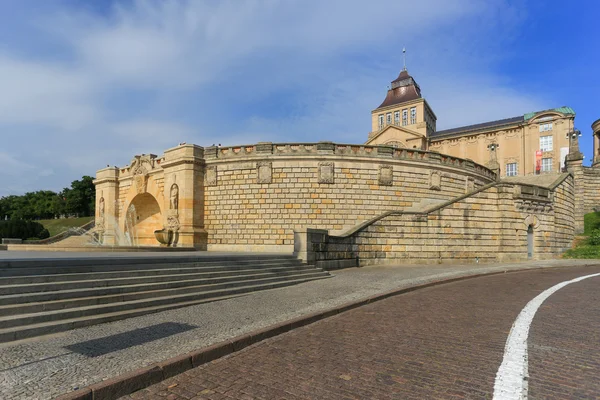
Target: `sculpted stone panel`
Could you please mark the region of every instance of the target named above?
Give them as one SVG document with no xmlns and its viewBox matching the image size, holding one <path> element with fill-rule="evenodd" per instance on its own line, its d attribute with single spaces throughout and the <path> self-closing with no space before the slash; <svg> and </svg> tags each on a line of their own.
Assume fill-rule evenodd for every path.
<svg viewBox="0 0 600 400">
<path fill-rule="evenodd" d="M 431 171 L 430 178 L 430 189 L 433 190 L 441 190 L 441 173 L 437 171 Z"/>
<path fill-rule="evenodd" d="M 179 204 L 179 189 L 177 184 L 173 184 L 171 187 L 170 191 L 170 195 L 169 200 L 170 198 L 169 205 L 169 209 L 174 211 L 177 212 Z"/>
<path fill-rule="evenodd" d="M 379 184 L 382 185 L 387 186 L 391 186 L 393 183 L 393 167 L 391 166 L 380 166 L 379 171 Z"/>
<path fill-rule="evenodd" d="M 257 183 L 259 183 L 268 184 L 272 182 L 272 162 L 262 161 L 264 162 L 258 162 L 257 165 Z"/>
<path fill-rule="evenodd" d="M 216 186 L 217 184 L 217 177 L 218 179 L 217 170 L 217 166 L 207 166 L 205 170 L 205 185 L 208 186 Z"/>
<path fill-rule="evenodd" d="M 175 215 L 171 215 L 167 217 L 167 229 L 170 230 L 174 231 L 178 231 L 180 227 L 180 223 L 178 217 Z"/>
<path fill-rule="evenodd" d="M 475 190 L 475 183 L 474 178 L 470 177 L 467 177 L 465 183 L 465 193 L 469 193 Z"/>
<path fill-rule="evenodd" d="M 320 162 L 318 166 L 318 183 L 333 184 L 334 182 L 334 162 Z"/>
</svg>

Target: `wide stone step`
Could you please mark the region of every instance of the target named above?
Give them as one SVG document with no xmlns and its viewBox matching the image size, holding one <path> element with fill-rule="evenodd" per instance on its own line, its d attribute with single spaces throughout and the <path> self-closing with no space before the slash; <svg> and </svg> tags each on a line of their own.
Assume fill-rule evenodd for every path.
<svg viewBox="0 0 600 400">
<path fill-rule="evenodd" d="M 283 276 L 296 273 L 310 273 L 315 269 L 303 269 L 301 270 L 291 270 L 284 272 L 276 273 L 262 273 L 258 271 L 254 274 L 244 275 L 238 276 L 234 274 L 228 276 L 215 278 L 202 278 L 139 284 L 119 285 L 96 288 L 79 288 L 71 289 L 65 288 L 61 290 L 42 292 L 32 292 L 8 294 L 0 296 L 0 306 L 15 304 L 36 302 L 69 299 L 94 296 L 99 296 L 161 290 L 168 289 L 181 288 L 191 286 L 206 286 L 218 284 L 224 284 L 237 281 L 259 279 L 264 277 L 277 276 Z"/>
<path fill-rule="evenodd" d="M 199 285 L 197 286 L 190 286 L 157 290 L 143 291 L 96 296 L 90 296 L 33 302 L 28 294 L 20 295 L 22 297 L 14 296 L 8 298 L 12 304 L 0 305 L 0 317 L 23 314 L 35 313 L 47 311 L 60 310 L 71 308 L 96 305 L 158 297 L 198 292 L 198 286 L 203 287 L 206 285 Z M 280 276 L 295 275 L 306 273 L 319 272 L 326 275 L 327 273 L 315 268 L 307 268 L 303 270 L 280 272 L 276 273 Z"/>
<path fill-rule="evenodd" d="M 254 284 L 227 289 L 211 291 L 193 295 L 174 296 L 170 297 L 171 302 L 144 307 L 83 317 L 77 317 L 63 320 L 46 322 L 23 326 L 14 326 L 0 329 L 0 342 L 6 342 L 55 333 L 91 325 L 114 321 L 141 315 L 213 301 L 223 299 L 242 294 L 260 290 L 272 289 L 287 286 L 298 284 L 318 279 L 329 278 L 328 274 L 320 272 L 319 276 L 309 277 L 304 276 L 298 279 L 259 284 Z"/>
<path fill-rule="evenodd" d="M 313 272 L 293 275 L 264 277 L 259 279 L 252 279 L 250 283 L 244 280 L 238 280 L 216 285 L 198 285 L 196 293 L 183 294 L 145 299 L 141 300 L 125 301 L 117 303 L 87 306 L 67 309 L 63 310 L 47 311 L 39 313 L 14 315 L 0 318 L 0 326 L 8 328 L 9 327 L 27 325 L 50 321 L 82 317 L 104 313 L 108 313 L 152 306 L 158 306 L 175 302 L 201 299 L 211 295 L 210 293 L 216 290 L 225 290 L 234 288 L 247 286 L 250 284 L 261 285 L 292 280 L 314 278 L 323 276 L 322 272 Z"/>
<path fill-rule="evenodd" d="M 251 265 L 244 268 L 232 268 L 222 267 L 175 269 L 149 270 L 138 274 L 133 272 L 117 273 L 106 273 L 78 274 L 55 275 L 46 276 L 41 279 L 49 279 L 45 282 L 28 282 L 26 277 L 0 279 L 0 296 L 11 294 L 41 292 L 83 288 L 93 288 L 157 282 L 167 282 L 197 278 L 209 278 L 236 275 L 242 275 L 250 273 L 269 272 L 291 270 L 298 270 L 312 268 L 305 265 L 290 265 L 271 264 L 267 265 Z M 33 281 L 37 277 L 31 277 Z"/>
<path fill-rule="evenodd" d="M 42 275 L 45 276 L 57 274 L 103 273 L 110 272 L 133 272 L 141 270 L 147 271 L 156 269 L 183 268 L 207 268 L 211 267 L 222 268 L 224 267 L 231 268 L 241 267 L 247 265 L 270 265 L 274 264 L 289 265 L 301 265 L 302 263 L 298 259 L 287 257 L 271 257 L 263 259 L 256 258 L 244 259 L 211 259 L 196 261 L 182 261 L 161 259 L 161 262 L 149 263 L 125 263 L 120 260 L 113 263 L 105 260 L 101 260 L 96 264 L 90 264 L 80 265 L 72 263 L 68 263 L 67 265 L 51 263 L 40 261 L 36 264 L 27 263 L 23 264 L 11 264 L 7 267 L 0 266 L 0 278 L 11 278 Z"/>
</svg>

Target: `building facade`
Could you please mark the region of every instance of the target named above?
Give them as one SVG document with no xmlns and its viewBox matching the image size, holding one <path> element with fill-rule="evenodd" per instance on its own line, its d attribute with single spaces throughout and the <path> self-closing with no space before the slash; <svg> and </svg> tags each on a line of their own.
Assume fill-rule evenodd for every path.
<svg viewBox="0 0 600 400">
<path fill-rule="evenodd" d="M 569 107 L 563 107 L 529 113 L 511 118 L 487 122 L 440 131 L 436 131 L 436 116 L 427 102 L 422 96 L 419 85 L 404 69 L 397 79 L 393 81 L 382 104 L 372 111 L 372 130 L 366 143 L 370 145 L 386 145 L 435 151 L 457 157 L 469 159 L 498 171 L 501 177 L 519 176 L 563 171 L 565 166 L 565 158 L 569 152 L 569 134 L 574 131 L 575 111 Z M 595 131 L 595 143 L 600 132 Z M 598 159 L 598 147 L 594 151 Z M 600 131 L 600 121 L 597 128 Z"/>
<path fill-rule="evenodd" d="M 567 107 L 526 114 L 522 116 L 443 131 L 436 131 L 436 117 L 415 80 L 404 69 L 392 84 L 382 104 L 372 112 L 372 130 L 366 144 L 260 142 L 241 146 L 199 146 L 183 143 L 158 155 L 148 154 L 136 155 L 127 166 L 100 169 L 96 176 L 96 231 L 105 246 L 167 246 L 195 248 L 199 250 L 293 252 L 306 261 L 328 268 L 379 263 L 423 263 L 501 261 L 555 257 L 570 247 L 575 234 L 583 230 L 583 215 L 600 207 L 600 119 L 594 123 L 594 166 L 584 168 L 577 130 L 573 129 L 575 112 Z"/>
</svg>

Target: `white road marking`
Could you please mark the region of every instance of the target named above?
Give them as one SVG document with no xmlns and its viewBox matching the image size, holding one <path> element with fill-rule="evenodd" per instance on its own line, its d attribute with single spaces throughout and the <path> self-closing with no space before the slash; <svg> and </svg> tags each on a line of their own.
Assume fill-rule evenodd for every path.
<svg viewBox="0 0 600 400">
<path fill-rule="evenodd" d="M 528 361 L 527 342 L 530 325 L 538 309 L 547 298 L 560 289 L 570 284 L 592 277 L 600 276 L 600 273 L 597 273 L 576 278 L 569 281 L 562 282 L 546 290 L 531 300 L 519 314 L 512 327 L 505 346 L 504 358 L 501 365 L 498 370 L 495 380 L 493 400 L 520 400 L 527 399 L 528 385 Z"/>
</svg>

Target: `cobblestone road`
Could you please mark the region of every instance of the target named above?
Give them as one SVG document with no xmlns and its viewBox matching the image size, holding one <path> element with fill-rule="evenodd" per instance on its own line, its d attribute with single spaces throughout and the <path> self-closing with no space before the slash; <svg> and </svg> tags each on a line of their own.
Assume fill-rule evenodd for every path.
<svg viewBox="0 0 600 400">
<path fill-rule="evenodd" d="M 479 399 L 492 397 L 495 375 L 502 360 L 505 343 L 513 322 L 523 307 L 539 293 L 557 283 L 583 275 L 600 272 L 600 266 L 531 271 L 478 278 L 415 291 L 362 307 L 273 338 L 128 396 L 132 399 L 441 399 Z M 593 278 L 564 288 L 548 299 L 534 319 L 530 337 L 530 399 L 600 398 L 600 298 L 600 278 Z"/>
</svg>

